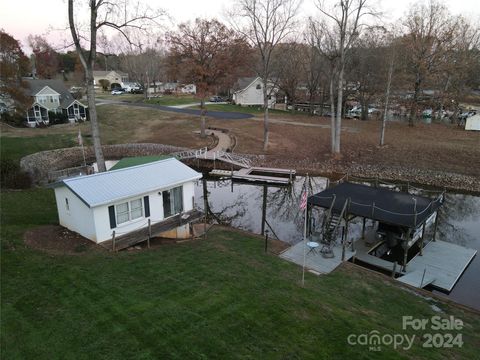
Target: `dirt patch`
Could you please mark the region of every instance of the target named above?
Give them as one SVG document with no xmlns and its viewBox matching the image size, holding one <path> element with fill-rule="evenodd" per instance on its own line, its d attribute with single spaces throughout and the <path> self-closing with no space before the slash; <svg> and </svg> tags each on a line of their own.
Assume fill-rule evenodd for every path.
<svg viewBox="0 0 480 360">
<path fill-rule="evenodd" d="M 31 248 L 55 255 L 81 255 L 93 251 L 107 251 L 90 240 L 85 238 L 78 234 L 58 225 L 46 225 L 27 231 L 24 235 L 24 241 L 27 246 Z"/>
</svg>

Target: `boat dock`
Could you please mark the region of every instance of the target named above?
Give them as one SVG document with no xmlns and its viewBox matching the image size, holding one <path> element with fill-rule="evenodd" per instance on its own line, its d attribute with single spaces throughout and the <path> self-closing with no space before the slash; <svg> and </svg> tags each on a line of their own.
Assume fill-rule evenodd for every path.
<svg viewBox="0 0 480 360">
<path fill-rule="evenodd" d="M 285 251 L 280 254 L 280 257 L 286 260 L 294 263 L 303 267 L 304 251 L 308 252 L 305 257 L 305 267 L 318 273 L 323 274 L 328 274 L 337 268 L 342 262 L 342 247 L 338 245 L 332 248 L 334 257 L 325 259 L 319 251 L 309 252 L 309 248 L 302 241 L 285 250 Z M 347 248 L 345 256 L 345 260 L 347 261 L 352 258 L 356 253 Z M 306 249 L 303 249 L 305 245 Z"/>
<path fill-rule="evenodd" d="M 458 280 L 477 253 L 477 250 L 467 248 L 454 244 L 438 240 L 436 241 L 431 241 L 423 248 L 423 255 L 417 254 L 407 265 L 407 270 L 406 274 L 396 279 L 399 281 L 417 287 L 424 287 L 430 284 L 434 287 L 448 292 L 452 290 Z"/>
<path fill-rule="evenodd" d="M 419 288 L 423 288 L 429 285 L 443 291 L 450 292 L 475 256 L 478 251 L 440 240 L 431 241 L 423 248 L 423 255 L 418 254 L 407 263 L 407 272 L 401 272 L 401 268 L 393 263 L 370 254 L 378 244 L 369 245 L 362 239 L 357 239 L 354 244 L 355 252 L 350 248 L 346 248 L 345 261 L 359 261 L 363 263 L 385 271 L 391 272 L 395 271 L 397 281 Z M 321 274 L 328 274 L 337 268 L 342 262 L 342 246 L 338 244 L 332 247 L 334 258 L 325 258 L 318 252 L 309 252 L 306 256 L 306 268 Z M 280 257 L 303 267 L 303 260 L 304 242 L 299 242 L 281 253 Z"/>
<path fill-rule="evenodd" d="M 242 168 L 239 170 L 232 171 L 215 169 L 210 172 L 210 175 L 214 176 L 227 177 L 237 180 L 253 182 L 260 182 L 278 184 L 283 185 L 287 185 L 291 183 L 296 174 L 295 170 L 271 168 L 255 167 L 251 167 L 247 168 Z"/>
</svg>

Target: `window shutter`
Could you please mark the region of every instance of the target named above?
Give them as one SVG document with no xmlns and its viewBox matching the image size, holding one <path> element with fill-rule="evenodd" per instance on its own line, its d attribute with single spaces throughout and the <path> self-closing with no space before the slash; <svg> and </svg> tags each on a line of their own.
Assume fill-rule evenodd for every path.
<svg viewBox="0 0 480 360">
<path fill-rule="evenodd" d="M 150 217 L 150 211 L 149 200 L 149 196 L 144 196 L 144 205 L 145 217 Z"/>
<path fill-rule="evenodd" d="M 108 207 L 110 223 L 110 227 L 111 229 L 116 228 L 115 207 L 114 209 L 114 207 L 113 205 Z"/>
</svg>

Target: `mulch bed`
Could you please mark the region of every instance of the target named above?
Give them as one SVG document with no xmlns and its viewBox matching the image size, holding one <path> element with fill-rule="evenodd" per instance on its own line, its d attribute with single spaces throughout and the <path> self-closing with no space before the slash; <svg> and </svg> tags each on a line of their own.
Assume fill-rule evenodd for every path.
<svg viewBox="0 0 480 360">
<path fill-rule="evenodd" d="M 24 241 L 27 246 L 31 248 L 55 255 L 81 255 L 93 251 L 106 251 L 105 249 L 86 238 L 59 225 L 45 225 L 27 231 L 24 235 Z"/>
</svg>

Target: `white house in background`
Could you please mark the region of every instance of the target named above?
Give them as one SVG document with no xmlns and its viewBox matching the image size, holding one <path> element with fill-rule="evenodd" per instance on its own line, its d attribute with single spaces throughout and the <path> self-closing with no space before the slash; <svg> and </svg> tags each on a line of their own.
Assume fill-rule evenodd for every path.
<svg viewBox="0 0 480 360">
<path fill-rule="evenodd" d="M 114 230 L 119 242 L 124 235 L 137 232 L 148 227 L 148 219 L 152 226 L 152 236 L 156 235 L 155 229 L 165 231 L 175 229 L 179 237 L 190 237 L 189 226 L 190 222 L 199 218 L 194 216 L 194 183 L 203 176 L 174 158 L 167 159 L 106 172 L 66 179 L 54 184 L 55 195 L 59 218 L 59 224 L 97 243 L 111 240 Z M 170 228 L 165 228 L 164 224 L 171 224 Z"/>
<path fill-rule="evenodd" d="M 480 114 L 476 114 L 476 115 L 471 116 L 466 119 L 465 128 L 465 130 L 475 130 L 480 131 Z"/>
<path fill-rule="evenodd" d="M 123 88 L 124 84 L 128 82 L 129 74 L 119 71 L 115 71 L 111 70 L 112 71 L 93 71 L 94 81 L 94 86 L 101 86 L 99 81 L 103 79 L 108 80 L 110 84 L 110 89 L 117 88 Z"/>
<path fill-rule="evenodd" d="M 35 127 L 40 124 L 48 125 L 50 121 L 48 112 L 61 113 L 65 114 L 70 122 L 81 121 L 86 120 L 87 114 L 87 106 L 74 98 L 62 81 L 58 80 L 24 79 L 27 85 L 27 95 L 32 96 L 32 103 L 27 112 L 26 120 L 29 127 Z"/>
<path fill-rule="evenodd" d="M 183 85 L 180 90 L 182 94 L 196 94 L 196 85 L 194 84 L 185 84 L 187 85 Z"/>
<path fill-rule="evenodd" d="M 245 106 L 254 106 L 258 105 L 263 106 L 263 87 L 264 85 L 262 79 L 259 77 L 248 77 L 244 78 L 240 78 L 234 86 L 232 90 L 232 100 L 234 104 Z M 271 81 L 267 82 L 268 103 L 268 107 L 272 108 L 276 102 L 276 94 L 278 90 Z"/>
</svg>

